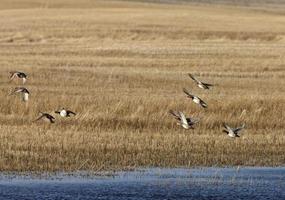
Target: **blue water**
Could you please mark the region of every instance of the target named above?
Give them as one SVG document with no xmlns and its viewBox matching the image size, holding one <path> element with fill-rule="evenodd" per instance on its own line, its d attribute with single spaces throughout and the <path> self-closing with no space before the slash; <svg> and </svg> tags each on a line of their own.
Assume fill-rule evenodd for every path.
<svg viewBox="0 0 285 200">
<path fill-rule="evenodd" d="M 257 199 L 261 200 L 266 199 L 276 199 L 285 200 L 285 168 L 212 168 L 190 169 L 166 169 L 152 168 L 150 169 L 145 169 L 128 172 L 117 172 L 109 176 L 100 175 L 102 176 L 91 175 L 86 172 L 77 172 L 72 175 L 63 173 L 59 173 L 54 175 L 41 176 L 6 174 L 0 175 L 0 199 L 115 199 L 130 199 L 134 200 L 153 199 L 188 199 L 209 199 L 213 200 L 217 199 Z"/>
</svg>

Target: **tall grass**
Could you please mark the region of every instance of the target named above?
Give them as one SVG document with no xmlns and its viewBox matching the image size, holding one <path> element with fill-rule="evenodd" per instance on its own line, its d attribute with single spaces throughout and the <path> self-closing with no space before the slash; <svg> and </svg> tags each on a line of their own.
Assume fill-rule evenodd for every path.
<svg viewBox="0 0 285 200">
<path fill-rule="evenodd" d="M 32 9 L 6 10 L 0 13 L 0 101 L 0 170 L 37 171 L 68 170 L 96 170 L 126 168 L 141 166 L 185 166 L 266 165 L 270 166 L 283 165 L 285 161 L 284 111 L 285 106 L 284 73 L 284 17 L 275 13 L 259 12 L 253 9 L 222 7 L 187 6 L 113 2 L 109 5 L 101 2 L 87 9 L 65 9 L 50 1 L 47 9 Z M 9 83 L 9 70 L 23 70 L 29 75 L 26 87 L 31 91 L 30 101 L 26 104 L 21 101 L 19 96 L 7 96 L 10 90 L 19 85 L 17 81 Z M 194 130 L 187 131 L 178 126 L 168 113 L 168 109 L 181 110 L 188 116 L 199 117 L 201 121 Z M 62 119 L 57 116 L 55 124 L 49 124 L 42 121 L 32 122 L 38 115 L 39 111 L 52 113 L 62 106 L 78 113 L 74 118 Z M 235 127 L 246 122 L 246 129 L 238 139 L 230 139 L 221 131 L 223 121 Z M 207 101 L 209 108 L 204 110 L 186 98 L 182 91 L 183 86 Z M 200 90 L 186 74 L 190 72 L 206 82 L 217 84 L 211 91 Z"/>
</svg>

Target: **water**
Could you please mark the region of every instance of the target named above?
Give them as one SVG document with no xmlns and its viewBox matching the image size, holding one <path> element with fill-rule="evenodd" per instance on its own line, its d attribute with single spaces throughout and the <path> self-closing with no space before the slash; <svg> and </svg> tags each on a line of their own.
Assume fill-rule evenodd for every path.
<svg viewBox="0 0 285 200">
<path fill-rule="evenodd" d="M 151 168 L 149 169 L 140 170 L 129 172 L 117 172 L 109 176 L 97 176 L 84 172 L 79 172 L 72 175 L 64 173 L 59 173 L 55 175 L 45 176 L 35 176 L 30 175 L 26 176 L 22 175 L 4 174 L 0 175 L 0 199 L 104 199 L 125 199 L 129 200 L 158 199 L 164 200 L 169 199 L 213 199 L 211 200 L 220 199 L 257 199 L 261 200 L 266 199 L 276 199 L 285 200 L 285 168 L 243 168 L 239 169 L 233 168 L 212 168 L 190 169 L 167 169 Z"/>
</svg>

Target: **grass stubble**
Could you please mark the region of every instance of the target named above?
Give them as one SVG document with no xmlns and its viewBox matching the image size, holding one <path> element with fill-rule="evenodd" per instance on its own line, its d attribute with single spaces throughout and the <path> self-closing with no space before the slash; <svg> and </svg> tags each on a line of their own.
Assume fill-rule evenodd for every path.
<svg viewBox="0 0 285 200">
<path fill-rule="evenodd" d="M 50 171 L 63 170 L 67 171 L 84 170 L 96 171 L 144 166 L 174 167 L 219 166 L 244 165 L 249 166 L 277 166 L 285 164 L 285 137 L 284 133 L 285 85 L 285 38 L 285 19 L 282 13 L 264 12 L 249 8 L 225 6 L 174 5 L 95 1 L 90 5 L 80 8 L 71 4 L 66 8 L 51 1 L 48 6 L 35 5 L 32 0 L 30 9 L 27 2 L 22 9 L 1 5 L 0 18 L 0 142 L 0 171 Z M 15 81 L 9 84 L 9 70 L 23 70 L 29 75 L 26 87 L 31 91 L 31 97 L 28 103 L 21 102 L 20 97 L 6 95 L 19 84 Z M 63 119 L 57 117 L 55 125 L 41 122 L 32 123 L 40 111 L 52 113 L 60 107 L 68 108 L 78 113 L 75 118 Z M 180 110 L 191 116 L 201 118 L 201 122 L 196 126 L 195 130 L 182 130 L 168 114 L 169 109 Z M 226 122 L 233 126 L 246 123 L 246 128 L 239 139 L 228 138 L 222 131 L 222 122 Z M 182 91 L 183 86 L 209 103 L 208 109 L 203 109 L 186 98 Z M 200 90 L 186 74 L 190 72 L 206 82 L 217 84 L 211 91 Z"/>
</svg>

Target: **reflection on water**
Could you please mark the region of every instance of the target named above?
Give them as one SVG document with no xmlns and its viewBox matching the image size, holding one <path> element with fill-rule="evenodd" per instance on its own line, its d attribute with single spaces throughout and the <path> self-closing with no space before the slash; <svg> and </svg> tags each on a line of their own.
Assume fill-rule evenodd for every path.
<svg viewBox="0 0 285 200">
<path fill-rule="evenodd" d="M 190 169 L 166 169 L 153 168 L 127 172 L 118 172 L 113 174 L 113 176 L 95 176 L 85 172 L 76 173 L 72 175 L 63 173 L 59 173 L 55 175 L 40 177 L 26 176 L 22 175 L 2 174 L 0 177 L 0 198 L 3 199 L 260 199 L 258 200 L 267 199 L 285 199 L 285 168 L 212 168 Z"/>
</svg>

